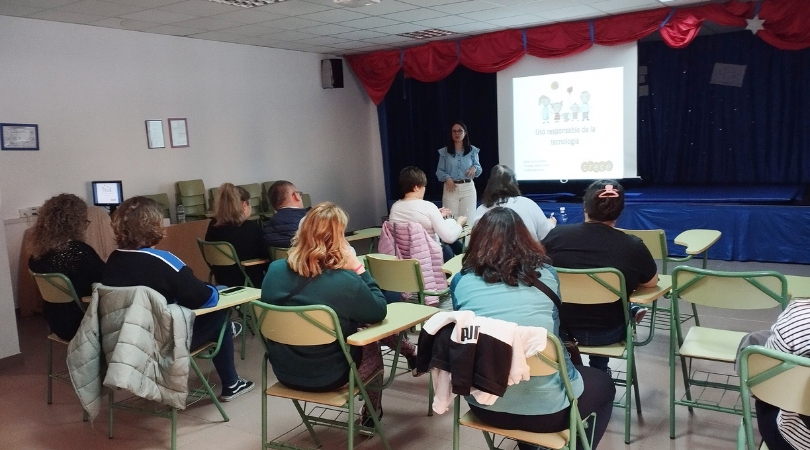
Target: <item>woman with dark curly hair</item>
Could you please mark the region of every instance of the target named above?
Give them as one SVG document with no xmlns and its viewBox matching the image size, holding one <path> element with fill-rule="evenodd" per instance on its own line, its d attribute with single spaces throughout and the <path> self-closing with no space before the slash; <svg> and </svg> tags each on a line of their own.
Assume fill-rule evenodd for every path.
<svg viewBox="0 0 810 450">
<path fill-rule="evenodd" d="M 112 218 L 112 226 L 119 248 L 110 255 L 102 279 L 104 285 L 113 287 L 146 286 L 155 290 L 166 298 L 167 303 L 175 303 L 190 309 L 215 306 L 219 299 L 217 288 L 197 279 L 191 269 L 178 258 L 169 252 L 152 248 L 164 237 L 162 224 L 163 218 L 161 207 L 154 201 L 145 197 L 133 197 L 123 202 L 115 211 Z M 234 364 L 234 352 L 231 326 L 227 325 L 219 352 L 212 360 L 223 385 L 221 399 L 228 402 L 253 389 L 254 383 L 238 376 Z M 196 349 L 206 342 L 217 340 L 223 323 L 228 317 L 228 310 L 221 310 L 196 317 L 194 322 L 190 349 Z"/>
<path fill-rule="evenodd" d="M 87 223 L 87 204 L 76 195 L 63 193 L 47 200 L 39 210 L 38 217 L 29 242 L 30 257 L 28 263 L 29 269 L 36 273 L 62 273 L 69 279 L 79 297 L 91 295 L 93 283 L 101 280 L 104 263 L 94 249 L 83 241 Z M 84 313 L 76 303 L 57 304 L 46 302 L 43 306 L 43 314 L 52 332 L 64 340 L 71 340 L 75 334 L 82 319 Z"/>
<path fill-rule="evenodd" d="M 518 214 L 510 208 L 496 207 L 484 214 L 473 229 L 469 247 L 463 261 L 463 269 L 453 280 L 451 287 L 454 309 L 473 311 L 475 315 L 508 321 L 523 326 L 541 327 L 559 336 L 559 312 L 553 301 L 542 291 L 534 286 L 535 282 L 542 283 L 559 295 L 559 279 L 542 246 L 534 239 Z M 570 403 L 565 395 L 565 389 L 559 373 L 546 376 L 538 376 L 508 387 L 503 395 L 491 405 L 479 404 L 472 395 L 465 397 L 471 410 L 481 421 L 497 427 L 535 432 L 557 432 L 568 428 Z M 589 419 L 589 429 L 594 429 L 592 447 L 596 448 L 609 422 L 615 390 L 612 380 L 607 374 L 593 368 L 573 365 L 566 352 L 566 368 L 575 394 L 578 398 L 578 408 L 583 418 L 596 411 L 598 420 Z M 518 446 L 520 450 L 533 450 L 538 447 L 520 442 Z"/>
</svg>

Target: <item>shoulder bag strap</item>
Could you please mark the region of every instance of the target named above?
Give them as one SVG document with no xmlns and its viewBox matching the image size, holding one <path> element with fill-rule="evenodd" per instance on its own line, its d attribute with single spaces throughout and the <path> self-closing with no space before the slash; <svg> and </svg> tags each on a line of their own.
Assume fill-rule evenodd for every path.
<svg viewBox="0 0 810 450">
<path fill-rule="evenodd" d="M 561 300 L 558 295 L 537 277 L 532 277 L 532 285 L 541 291 L 548 296 L 557 307 L 561 315 L 561 310 L 562 304 Z M 576 341 L 575 337 L 568 326 L 562 323 L 562 320 L 560 320 L 561 326 L 565 330 L 569 337 L 572 341 Z"/>
</svg>

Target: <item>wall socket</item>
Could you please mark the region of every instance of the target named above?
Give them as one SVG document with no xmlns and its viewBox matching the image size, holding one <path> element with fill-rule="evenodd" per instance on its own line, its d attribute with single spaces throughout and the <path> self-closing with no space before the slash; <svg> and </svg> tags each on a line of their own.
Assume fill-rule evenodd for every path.
<svg viewBox="0 0 810 450">
<path fill-rule="evenodd" d="M 23 208 L 19 210 L 20 217 L 23 218 L 27 218 L 36 217 L 38 214 L 39 207 L 37 206 L 38 207 L 33 207 Z"/>
</svg>

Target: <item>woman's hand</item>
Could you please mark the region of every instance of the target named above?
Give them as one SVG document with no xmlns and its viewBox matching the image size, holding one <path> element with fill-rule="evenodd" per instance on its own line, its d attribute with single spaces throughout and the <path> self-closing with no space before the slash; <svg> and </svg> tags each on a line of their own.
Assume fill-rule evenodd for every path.
<svg viewBox="0 0 810 450">
<path fill-rule="evenodd" d="M 443 218 L 447 218 L 451 216 L 452 216 L 452 212 L 450 209 L 442 207 L 443 208 L 439 208 L 439 211 Z"/>
<path fill-rule="evenodd" d="M 467 217 L 463 216 L 458 216 L 460 217 L 456 218 L 457 223 L 463 227 L 466 223 L 467 221 Z"/>
<path fill-rule="evenodd" d="M 449 192 L 454 192 L 456 188 L 455 182 L 451 178 L 447 178 L 445 181 L 445 189 Z"/>
<path fill-rule="evenodd" d="M 471 166 L 465 173 L 466 177 L 473 180 L 476 170 L 474 166 Z"/>
<path fill-rule="evenodd" d="M 342 248 L 345 259 L 345 262 L 343 266 L 343 269 L 354 271 L 359 275 L 365 272 L 365 268 L 356 255 L 356 253 L 349 243 L 345 242 Z"/>
</svg>

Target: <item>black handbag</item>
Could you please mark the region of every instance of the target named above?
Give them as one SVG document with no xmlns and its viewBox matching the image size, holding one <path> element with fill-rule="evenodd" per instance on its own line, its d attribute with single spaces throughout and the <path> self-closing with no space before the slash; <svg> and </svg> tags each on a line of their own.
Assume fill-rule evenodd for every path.
<svg viewBox="0 0 810 450">
<path fill-rule="evenodd" d="M 565 326 L 565 330 L 570 340 L 563 341 L 563 345 L 570 355 L 571 362 L 575 365 L 582 366 L 583 362 L 576 338 L 567 326 Z M 557 294 L 544 283 L 540 281 L 538 277 L 534 277 L 532 280 L 532 285 L 548 296 L 557 307 L 559 312 L 561 310 L 561 301 Z"/>
</svg>

